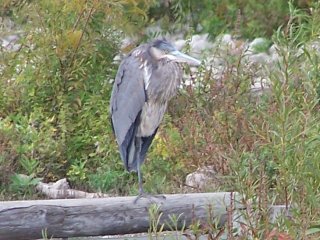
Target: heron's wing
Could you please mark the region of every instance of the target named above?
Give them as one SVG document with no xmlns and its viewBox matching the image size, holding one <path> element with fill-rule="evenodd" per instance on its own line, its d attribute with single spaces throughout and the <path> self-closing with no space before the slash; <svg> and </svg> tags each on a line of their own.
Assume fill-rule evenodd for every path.
<svg viewBox="0 0 320 240">
<path fill-rule="evenodd" d="M 113 88 L 111 99 L 111 116 L 113 128 L 116 136 L 117 141 L 120 147 L 120 154 L 126 166 L 127 164 L 127 151 L 133 140 L 139 123 L 139 116 L 146 99 L 143 71 L 140 67 L 142 63 L 135 57 L 131 55 L 124 59 L 119 68 Z"/>
<path fill-rule="evenodd" d="M 146 154 L 155 136 L 157 132 L 158 128 L 156 128 L 154 132 L 151 136 L 146 137 L 142 137 L 142 143 L 140 155 L 140 160 L 141 158 L 143 162 L 144 161 Z"/>
</svg>

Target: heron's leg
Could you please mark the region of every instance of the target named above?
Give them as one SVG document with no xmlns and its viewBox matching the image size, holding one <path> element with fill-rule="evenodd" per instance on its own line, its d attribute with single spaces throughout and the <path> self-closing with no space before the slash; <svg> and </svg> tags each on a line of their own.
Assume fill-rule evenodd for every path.
<svg viewBox="0 0 320 240">
<path fill-rule="evenodd" d="M 150 201 L 154 203 L 156 202 L 152 199 L 165 199 L 167 198 L 163 195 L 154 195 L 147 193 L 143 190 L 143 180 L 140 165 L 140 163 L 139 162 L 138 168 L 138 172 L 139 190 L 139 195 L 135 198 L 134 203 L 135 205 L 139 199 L 142 198 L 146 198 Z"/>
<path fill-rule="evenodd" d="M 139 194 L 135 200 L 134 201 L 135 204 L 139 199 L 145 195 L 143 188 L 143 179 L 141 169 L 141 163 L 142 161 L 140 157 L 140 154 L 142 142 L 140 137 L 137 137 L 135 140 L 135 146 L 137 150 L 136 149 L 137 156 L 136 154 L 137 162 L 137 170 L 138 178 L 139 190 Z"/>
<path fill-rule="evenodd" d="M 141 163 L 140 159 L 138 159 L 137 170 L 138 174 L 139 190 L 139 195 L 143 195 L 144 194 L 143 185 L 143 179 L 141 171 Z"/>
<path fill-rule="evenodd" d="M 141 169 L 141 164 L 143 160 L 144 159 L 140 159 L 140 157 L 141 143 L 142 143 L 140 138 L 138 139 L 137 140 L 137 146 L 139 151 L 137 152 L 139 153 L 137 157 L 139 158 L 137 164 L 138 172 L 139 190 L 139 194 L 134 201 L 135 204 L 140 198 L 147 198 L 151 200 L 153 198 L 160 198 L 165 199 L 166 197 L 162 195 L 152 195 L 148 193 L 146 193 L 143 189 L 143 179 Z"/>
<path fill-rule="evenodd" d="M 144 197 L 148 197 L 148 194 L 145 193 L 143 189 L 143 178 L 141 170 L 141 166 L 142 160 L 140 157 L 141 146 L 142 142 L 141 143 L 141 138 L 137 138 L 136 146 L 138 150 L 137 151 L 137 170 L 138 177 L 139 193 L 137 197 L 135 198 L 134 203 L 136 203 L 140 198 Z"/>
</svg>

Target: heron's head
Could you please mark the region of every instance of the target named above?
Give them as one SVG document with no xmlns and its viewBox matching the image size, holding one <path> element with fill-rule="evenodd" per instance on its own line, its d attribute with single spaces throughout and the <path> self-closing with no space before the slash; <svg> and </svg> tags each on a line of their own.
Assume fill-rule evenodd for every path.
<svg viewBox="0 0 320 240">
<path fill-rule="evenodd" d="M 173 45 L 168 42 L 164 40 L 157 40 L 152 43 L 152 44 L 150 48 L 150 52 L 151 56 L 158 60 L 166 58 L 172 61 L 180 63 L 184 63 L 188 64 L 192 66 L 199 66 L 202 62 L 196 59 L 177 50 Z"/>
</svg>

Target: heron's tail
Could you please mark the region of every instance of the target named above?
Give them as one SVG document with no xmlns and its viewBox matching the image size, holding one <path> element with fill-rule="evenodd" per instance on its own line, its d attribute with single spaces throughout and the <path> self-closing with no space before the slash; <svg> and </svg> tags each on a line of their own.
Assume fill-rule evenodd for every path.
<svg viewBox="0 0 320 240">
<path fill-rule="evenodd" d="M 130 172 L 133 171 L 137 172 L 138 168 L 138 162 L 140 158 L 141 141 L 141 137 L 135 137 L 134 135 L 130 138 L 126 138 L 124 142 L 121 144 L 120 149 L 120 154 L 124 164 L 126 170 Z"/>
<path fill-rule="evenodd" d="M 125 165 L 126 169 L 130 172 L 135 171 L 133 172 L 137 172 L 138 170 L 138 164 L 140 160 L 140 165 L 142 162 L 140 158 L 141 144 L 141 138 L 139 137 L 134 137 L 128 147 L 127 152 L 127 157 Z"/>
<path fill-rule="evenodd" d="M 138 171 L 138 167 L 142 165 L 146 156 L 146 154 L 158 129 L 159 128 L 155 129 L 154 133 L 150 136 L 146 137 L 139 137 L 135 136 L 135 132 L 133 128 L 130 128 L 124 141 L 121 145 L 120 147 L 120 151 L 121 157 L 124 163 L 126 170 L 130 172 L 133 171 L 137 172 Z"/>
<path fill-rule="evenodd" d="M 130 127 L 128 130 L 124 139 L 120 144 L 118 141 L 121 158 L 122 159 L 126 170 L 130 172 L 132 171 L 136 171 L 138 170 L 138 166 L 139 148 L 140 148 L 137 141 L 141 138 L 136 137 L 137 127 L 139 123 L 140 119 L 139 114 L 135 121 Z"/>
<path fill-rule="evenodd" d="M 126 169 L 130 172 L 135 171 L 133 172 L 137 172 L 138 170 L 139 165 L 141 166 L 144 161 L 145 157 L 155 135 L 156 135 L 158 128 L 157 128 L 151 136 L 147 137 L 138 137 L 134 136 L 125 145 L 123 144 L 120 149 L 122 159 L 124 163 Z"/>
</svg>

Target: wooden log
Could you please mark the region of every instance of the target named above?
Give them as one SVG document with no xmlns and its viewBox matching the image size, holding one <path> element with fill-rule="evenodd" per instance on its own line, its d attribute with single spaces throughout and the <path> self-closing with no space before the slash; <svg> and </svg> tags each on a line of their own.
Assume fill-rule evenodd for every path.
<svg viewBox="0 0 320 240">
<path fill-rule="evenodd" d="M 141 198 L 134 204 L 135 197 L 120 197 L 89 199 L 40 200 L 32 201 L 14 201 L 0 202 L 0 240 L 21 239 L 36 239 L 42 237 L 42 231 L 46 232 L 47 238 L 56 237 L 64 238 L 71 237 L 109 235 L 135 233 L 148 231 L 150 222 L 148 210 L 152 204 L 157 204 L 162 214 L 160 224 L 169 221 L 169 216 L 173 214 L 177 216 L 181 215 L 178 225 L 180 229 L 184 225 L 189 226 L 196 218 L 203 222 L 208 222 L 208 217 L 211 216 L 221 225 L 225 223 L 227 216 L 227 210 L 228 206 L 235 206 L 234 203 L 230 204 L 235 197 L 235 193 L 223 192 L 219 193 L 205 193 L 165 195 L 165 199 L 161 198 L 151 198 L 153 199 Z M 167 224 L 163 229 L 168 229 Z"/>
</svg>

